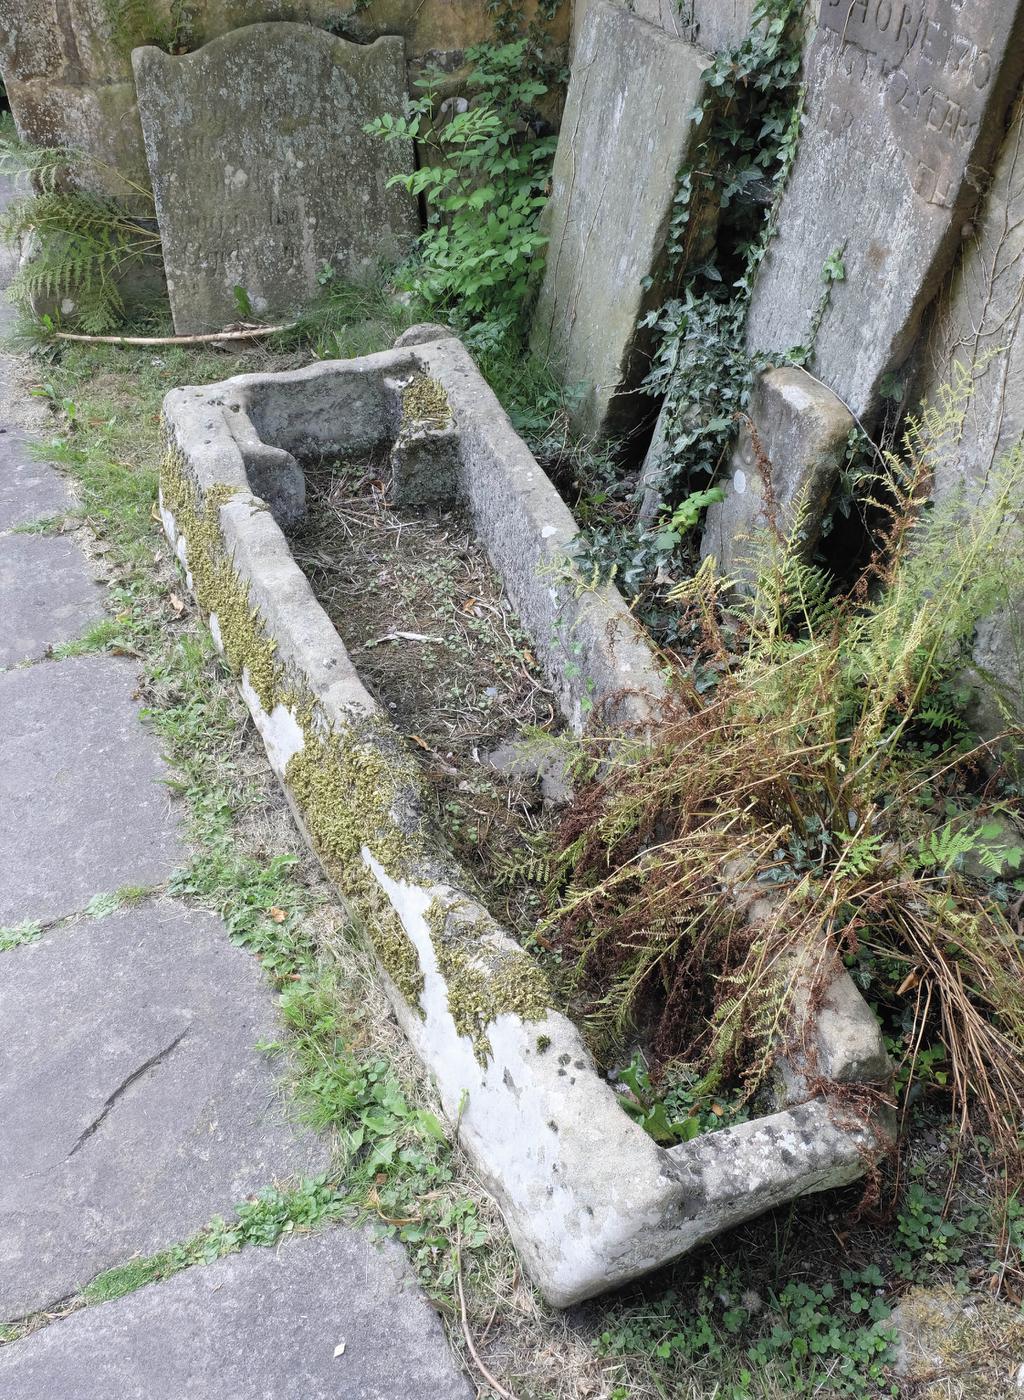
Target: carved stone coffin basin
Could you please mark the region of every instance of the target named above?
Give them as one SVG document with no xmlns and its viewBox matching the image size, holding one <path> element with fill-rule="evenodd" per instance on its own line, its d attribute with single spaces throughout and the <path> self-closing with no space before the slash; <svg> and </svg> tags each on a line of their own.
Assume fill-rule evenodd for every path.
<svg viewBox="0 0 1024 1400">
<path fill-rule="evenodd" d="M 620 1107 L 572 1023 L 553 1007 L 539 967 L 469 893 L 466 879 L 422 814 L 418 771 L 395 727 L 364 686 L 345 648 L 293 557 L 281 524 L 303 511 L 302 459 L 391 447 L 397 490 L 413 498 L 454 492 L 500 576 L 571 728 L 580 729 L 590 701 L 620 722 L 643 726 L 652 720 L 666 686 L 645 638 L 614 588 L 579 591 L 565 571 L 577 526 L 458 340 L 443 338 L 349 361 L 327 362 L 288 373 L 240 376 L 209 387 L 175 389 L 163 403 L 171 448 L 160 489 L 165 530 L 231 667 L 303 832 L 330 876 L 367 925 L 399 1021 L 437 1085 L 447 1116 L 500 1206 L 527 1269 L 549 1302 L 564 1307 L 650 1271 L 733 1225 L 800 1195 L 845 1184 L 859 1176 L 880 1145 L 876 1131 L 825 1096 L 809 1096 L 798 1074 L 787 1076 L 789 1102 L 766 1116 L 703 1135 L 672 1149 L 660 1148 Z M 877 1024 L 845 973 L 839 971 L 809 1032 L 821 1081 L 884 1079 L 886 1062 Z M 409 419 L 403 395 L 417 381 L 443 388 L 447 420 L 425 425 Z"/>
</svg>

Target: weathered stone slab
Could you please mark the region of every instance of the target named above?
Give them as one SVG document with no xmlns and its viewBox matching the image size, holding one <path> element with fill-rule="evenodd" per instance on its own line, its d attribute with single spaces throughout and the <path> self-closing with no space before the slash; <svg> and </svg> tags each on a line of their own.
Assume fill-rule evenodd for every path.
<svg viewBox="0 0 1024 1400">
<path fill-rule="evenodd" d="M 629 11 L 662 29 L 669 34 L 697 45 L 709 54 L 730 49 L 740 44 L 750 31 L 755 0 L 631 0 L 628 4 L 621 0 Z M 572 24 L 574 40 L 582 29 L 589 6 L 588 0 L 578 0 L 573 6 Z"/>
<path fill-rule="evenodd" d="M 224 925 L 212 915 L 171 903 L 150 903 L 99 921 L 58 929 L 42 940 L 1 954 L 0 1014 L 4 1043 L 0 1080 L 0 1318 L 15 1318 L 73 1292 L 102 1270 L 139 1252 L 148 1253 L 185 1238 L 216 1213 L 227 1214 L 240 1199 L 281 1179 L 323 1170 L 330 1157 L 325 1143 L 290 1126 L 278 1095 L 271 1062 L 253 1047 L 278 1036 L 274 1002 L 255 959 L 231 943 Z"/>
<path fill-rule="evenodd" d="M 476 1393 L 459 1370 L 447 1346 L 439 1319 L 416 1287 L 400 1246 L 392 1242 L 375 1244 L 366 1232 L 335 1227 L 273 1249 L 251 1248 L 116 1300 L 78 1313 L 0 1351 L 0 1389 L 7 1400 L 184 1400 L 185 1396 L 291 1400 L 468 1400 Z"/>
<path fill-rule="evenodd" d="M 971 385 L 971 396 L 954 454 L 937 463 L 931 490 L 939 503 L 960 497 L 968 510 L 991 500 L 999 463 L 1024 437 L 1024 99 L 1019 99 L 998 159 L 984 207 L 962 253 L 958 268 L 942 301 L 927 345 L 921 386 L 924 399 L 935 399 L 943 386 L 957 384 L 963 375 Z M 1002 610 L 979 625 L 974 653 L 980 672 L 994 687 L 982 694 L 971 718 L 988 738 L 1005 729 L 1009 716 L 1024 721 L 1024 599 L 1007 597 Z"/>
<path fill-rule="evenodd" d="M 797 367 L 782 367 L 762 375 L 752 393 L 746 421 L 742 424 L 727 476 L 720 483 L 727 495 L 723 501 L 708 507 L 701 547 L 701 557 L 715 557 L 721 574 L 753 583 L 770 554 L 780 540 L 792 541 L 804 558 L 812 556 L 855 420 L 832 392 Z M 793 537 L 799 519 L 799 540 Z"/>
<path fill-rule="evenodd" d="M 80 910 L 94 894 L 127 884 L 149 885 L 164 880 L 184 856 L 163 784 L 166 774 L 155 739 L 139 724 L 137 703 L 132 699 L 137 673 L 133 663 L 108 656 L 90 656 L 13 671 L 0 677 L 0 713 L 4 714 L 0 778 L 0 925 L 53 918 Z"/>
<path fill-rule="evenodd" d="M 900 367 L 918 330 L 921 315 L 951 263 L 1012 90 L 1024 67 L 1024 4 L 1012 0 L 820 0 L 818 28 L 807 61 L 807 115 L 800 147 L 780 210 L 778 231 L 758 274 L 748 324 L 749 347 L 772 352 L 807 343 L 823 286 L 821 272 L 827 257 L 841 250 L 846 279 L 831 285 L 831 301 L 814 342 L 814 369 L 860 417 L 874 410 L 882 377 Z"/>
<path fill-rule="evenodd" d="M 71 502 L 65 481 L 53 466 L 37 460 L 32 456 L 29 442 L 22 434 L 0 429 L 0 530 L 6 530 L 14 525 L 58 514 L 69 509 Z M 5 303 L 0 299 L 0 328 L 3 322 Z"/>
<path fill-rule="evenodd" d="M 0 537 L 0 668 L 43 657 L 50 647 L 72 640 L 103 616 L 103 593 L 89 573 L 84 556 L 74 541 L 68 538 L 13 534 Z"/>
<path fill-rule="evenodd" d="M 648 341 L 637 324 L 647 310 L 660 304 L 667 294 L 668 274 L 665 244 L 678 174 L 699 134 L 691 115 L 702 99 L 701 75 L 710 60 L 701 50 L 668 35 L 607 0 L 593 0 L 579 38 L 554 165 L 551 200 L 545 215 L 550 235 L 544 280 L 533 324 L 532 345 L 568 384 L 582 384 L 583 392 L 575 418 L 584 432 L 601 433 L 633 425 L 640 414 L 635 396 L 630 398 L 646 371 Z"/>
<path fill-rule="evenodd" d="M 172 57 L 153 47 L 138 48 L 133 55 L 139 106 L 160 226 L 174 325 L 178 332 L 215 330 L 239 318 L 233 287 L 242 286 L 258 314 L 293 312 L 317 290 L 317 273 L 325 262 L 349 278 L 365 278 L 381 260 L 397 260 L 419 228 L 415 202 L 402 188 L 386 188 L 391 174 L 412 171 L 412 144 L 387 143 L 362 131 L 365 122 L 384 113 L 401 114 L 406 95 L 403 42 L 390 36 L 363 47 L 299 23 L 270 23 L 235 30 L 190 54 Z"/>
</svg>

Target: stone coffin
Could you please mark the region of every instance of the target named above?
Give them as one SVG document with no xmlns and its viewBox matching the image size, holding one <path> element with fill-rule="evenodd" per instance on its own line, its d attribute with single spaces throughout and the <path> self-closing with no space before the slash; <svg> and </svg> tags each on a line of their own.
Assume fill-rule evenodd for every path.
<svg viewBox="0 0 1024 1400">
<path fill-rule="evenodd" d="M 502 579 L 571 726 L 582 728 L 585 696 L 635 725 L 651 721 L 665 693 L 664 680 L 640 630 L 614 588 L 579 590 L 570 571 L 576 524 L 460 343 L 449 338 L 286 373 L 243 376 L 210 386 L 172 390 L 163 405 L 171 450 L 161 483 L 161 513 L 166 532 L 239 684 L 301 828 L 350 905 L 359 911 L 377 955 L 397 1017 L 438 1088 L 445 1112 L 501 1208 L 527 1269 L 551 1304 L 563 1307 L 644 1274 L 741 1221 L 808 1192 L 844 1185 L 861 1174 L 881 1143 L 872 1126 L 824 1094 L 811 1095 L 797 1064 L 783 1108 L 665 1150 L 629 1118 L 597 1071 L 576 1027 L 555 1009 L 537 965 L 467 892 L 470 885 L 422 814 L 417 772 L 398 733 L 368 693 L 273 515 L 298 508 L 297 464 L 304 455 L 359 453 L 412 438 L 402 417 L 402 391 L 420 374 L 442 386 L 450 409 L 456 464 L 438 478 L 456 493 Z M 887 1060 L 876 1022 L 846 973 L 839 968 L 802 1035 L 814 1076 L 848 1083 L 886 1076 Z"/>
</svg>

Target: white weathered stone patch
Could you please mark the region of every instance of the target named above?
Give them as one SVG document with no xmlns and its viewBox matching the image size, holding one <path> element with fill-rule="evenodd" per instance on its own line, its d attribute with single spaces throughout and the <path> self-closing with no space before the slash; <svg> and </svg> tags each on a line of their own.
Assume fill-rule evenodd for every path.
<svg viewBox="0 0 1024 1400">
<path fill-rule="evenodd" d="M 240 682 L 240 690 L 260 734 L 272 766 L 279 777 L 283 777 L 289 761 L 305 747 L 304 737 L 293 710 L 279 703 L 268 714 L 252 686 L 247 668 L 243 672 Z"/>
</svg>

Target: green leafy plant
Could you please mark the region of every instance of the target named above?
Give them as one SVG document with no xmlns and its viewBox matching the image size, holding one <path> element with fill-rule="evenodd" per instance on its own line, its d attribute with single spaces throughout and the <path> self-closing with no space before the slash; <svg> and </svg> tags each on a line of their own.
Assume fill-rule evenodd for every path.
<svg viewBox="0 0 1024 1400">
<path fill-rule="evenodd" d="M 544 84 L 524 71 L 525 39 L 501 45 L 481 45 L 466 51 L 472 68 L 466 84 L 468 98 L 440 100 L 446 76 L 440 69 L 430 69 L 416 82 L 421 91 L 404 117 L 381 116 L 365 129 L 390 141 L 416 141 L 427 154 L 419 169 L 407 176 L 396 176 L 390 181 L 427 200 L 428 223 L 419 241 L 417 264 L 412 276 L 416 294 L 428 307 L 450 311 L 464 324 L 487 323 L 491 344 L 515 325 L 539 268 L 546 239 L 538 227 L 555 139 L 534 134 L 534 104 L 547 91 Z"/>
<path fill-rule="evenodd" d="M 658 1377 L 657 1392 L 667 1394 L 660 1380 L 693 1381 L 694 1368 L 704 1368 L 716 1394 L 735 1400 L 767 1395 L 862 1395 L 879 1392 L 895 1334 L 889 1323 L 890 1309 L 880 1294 L 884 1281 L 877 1267 L 843 1271 L 838 1287 L 829 1281 L 816 1286 L 795 1278 L 764 1298 L 749 1287 L 735 1270 L 721 1264 L 705 1273 L 691 1301 L 669 1290 L 644 1307 L 628 1310 L 601 1333 L 599 1348 L 604 1357 L 643 1358 Z"/>
<path fill-rule="evenodd" d="M 691 162 L 680 171 L 668 239 L 669 254 L 681 283 L 679 292 L 646 317 L 643 326 L 653 339 L 652 359 L 642 391 L 662 402 L 659 431 L 630 523 L 615 517 L 608 526 L 588 529 L 589 557 L 610 570 L 626 593 L 638 601 L 640 615 L 660 639 L 674 640 L 662 603 L 666 581 L 680 572 L 671 565 L 685 539 L 684 532 L 667 530 L 639 508 L 644 497 L 669 505 L 707 488 L 726 460 L 757 374 L 769 364 L 768 357 L 749 354 L 745 347 L 745 325 L 754 278 L 775 231 L 775 211 L 796 150 L 802 114 L 799 83 L 803 6 L 800 0 L 756 0 L 749 35 L 733 49 L 715 56 L 704 74 L 706 96 L 698 114 L 704 133 Z M 714 219 L 715 245 L 709 250 L 709 224 Z"/>
</svg>

